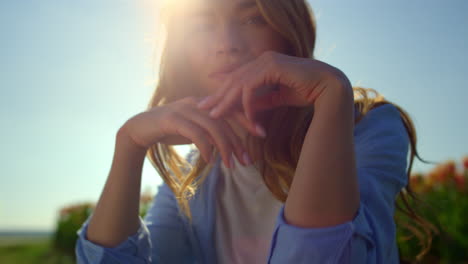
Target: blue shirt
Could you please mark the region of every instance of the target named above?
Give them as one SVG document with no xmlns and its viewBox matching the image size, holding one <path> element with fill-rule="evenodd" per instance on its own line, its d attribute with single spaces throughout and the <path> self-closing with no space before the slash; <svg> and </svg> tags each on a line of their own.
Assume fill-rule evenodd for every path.
<svg viewBox="0 0 468 264">
<path fill-rule="evenodd" d="M 409 148 L 409 137 L 396 106 L 389 104 L 385 104 L 369 111 L 355 127 L 354 132 L 355 153 L 360 194 L 360 205 L 355 217 L 351 220 L 338 225 L 321 228 L 302 228 L 286 223 L 284 217 L 284 203 L 280 209 L 272 235 L 268 257 L 268 263 L 383 263 L 399 263 L 399 254 L 396 239 L 396 228 L 394 217 L 396 196 L 407 183 L 407 156 Z M 170 188 L 164 183 L 158 187 L 158 191 L 150 208 L 144 219 L 140 218 L 140 229 L 114 248 L 106 248 L 87 240 L 86 232 L 91 215 L 77 232 L 79 236 L 75 250 L 78 263 L 216 263 L 216 255 L 214 241 L 215 202 L 214 197 L 221 159 L 218 159 L 193 198 L 189 202 L 193 219 L 191 226 L 181 212 Z"/>
</svg>

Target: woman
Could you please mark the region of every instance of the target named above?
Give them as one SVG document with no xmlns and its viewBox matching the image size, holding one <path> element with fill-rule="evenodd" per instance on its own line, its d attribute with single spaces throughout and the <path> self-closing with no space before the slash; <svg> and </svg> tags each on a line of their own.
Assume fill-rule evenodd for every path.
<svg viewBox="0 0 468 264">
<path fill-rule="evenodd" d="M 404 111 L 380 97 L 369 99 L 364 89 L 353 88 L 345 74 L 337 68 L 313 58 L 315 42 L 315 22 L 310 8 L 304 0 L 180 0 L 171 2 L 166 9 L 167 36 L 161 64 L 160 81 L 147 110 L 129 119 L 117 132 L 114 157 L 110 173 L 95 210 L 79 231 L 76 251 L 78 263 L 380 263 L 399 263 L 394 216 L 396 194 L 408 186 L 407 155 L 411 143 L 411 167 L 415 149 L 415 133 L 410 119 Z M 141 169 L 146 154 L 164 180 L 144 220 L 138 216 Z M 174 152 L 172 145 L 193 143 L 199 151 L 192 164 L 188 164 Z M 355 101 L 353 91 L 361 92 L 364 98 Z"/>
</svg>

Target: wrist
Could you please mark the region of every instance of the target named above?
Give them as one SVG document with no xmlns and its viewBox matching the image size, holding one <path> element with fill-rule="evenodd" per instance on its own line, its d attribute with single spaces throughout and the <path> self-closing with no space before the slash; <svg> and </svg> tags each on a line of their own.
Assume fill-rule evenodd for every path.
<svg viewBox="0 0 468 264">
<path fill-rule="evenodd" d="M 116 135 L 116 150 L 119 149 L 124 151 L 128 153 L 132 153 L 145 156 L 148 149 L 136 143 L 126 130 L 124 126 L 119 129 L 119 130 Z"/>
<path fill-rule="evenodd" d="M 352 88 L 346 85 L 330 85 L 316 100 L 314 104 L 315 111 L 323 111 L 319 109 L 331 109 L 331 108 L 336 110 L 338 107 L 349 106 L 351 111 L 353 110 L 354 100 L 354 96 Z"/>
</svg>

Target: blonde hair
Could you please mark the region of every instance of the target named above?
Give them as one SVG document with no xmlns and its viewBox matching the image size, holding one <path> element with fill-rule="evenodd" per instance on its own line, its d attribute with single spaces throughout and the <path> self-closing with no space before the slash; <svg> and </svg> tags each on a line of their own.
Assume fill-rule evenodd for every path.
<svg viewBox="0 0 468 264">
<path fill-rule="evenodd" d="M 302 144 L 313 116 L 313 107 L 298 108 L 285 106 L 273 109 L 271 113 L 275 118 L 269 119 L 265 125 L 266 131 L 277 131 L 277 133 L 269 133 L 266 138 L 261 140 L 249 134 L 247 141 L 247 147 L 250 154 L 254 149 L 259 149 L 263 158 L 259 168 L 264 182 L 276 199 L 285 203 L 298 161 Z M 260 11 L 270 26 L 289 42 L 291 55 L 299 57 L 312 58 L 316 40 L 316 24 L 312 9 L 305 0 L 255 0 Z M 147 156 L 164 181 L 172 189 L 180 209 L 191 222 L 191 215 L 188 200 L 194 195 L 213 165 L 208 164 L 199 156 L 193 166 L 177 154 L 173 146 L 157 143 L 148 149 Z M 434 226 L 416 213 L 408 204 L 407 198 L 411 197 L 417 199 L 411 188 L 409 179 L 414 157 L 424 162 L 420 157 L 416 149 L 416 132 L 409 114 L 397 105 L 387 100 L 374 89 L 354 86 L 355 104 L 360 113 L 355 122 L 359 122 L 366 113 L 382 104 L 393 104 L 399 111 L 409 136 L 411 145 L 410 152 L 410 161 L 408 171 L 408 185 L 403 188 L 399 194 L 406 208 L 396 207 L 422 228 L 423 232 L 415 232 L 425 247 L 417 258 L 421 258 L 430 249 L 432 238 L 431 231 L 438 232 Z M 159 82 L 149 103 L 148 109 L 158 106 L 189 96 L 193 96 L 194 91 L 187 91 L 180 88 L 185 86 L 175 84 L 177 79 L 175 74 L 181 65 L 178 50 L 182 48 L 180 40 L 176 34 L 176 25 L 173 21 L 177 7 L 172 0 L 163 11 L 163 20 L 166 25 L 167 34 L 162 53 L 159 76 Z M 414 226 L 407 223 L 400 224 L 410 230 L 414 230 Z M 373 97 L 369 96 L 372 92 Z"/>
</svg>

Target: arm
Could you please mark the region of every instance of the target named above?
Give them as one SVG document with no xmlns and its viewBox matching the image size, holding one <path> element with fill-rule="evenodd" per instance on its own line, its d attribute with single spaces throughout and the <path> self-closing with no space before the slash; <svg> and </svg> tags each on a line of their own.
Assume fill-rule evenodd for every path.
<svg viewBox="0 0 468 264">
<path fill-rule="evenodd" d="M 118 139 L 112 170 L 98 205 L 100 204 L 101 211 L 97 211 L 98 207 L 77 232 L 78 238 L 75 248 L 77 263 L 193 263 L 191 248 L 185 228 L 181 219 L 177 214 L 177 205 L 172 192 L 166 184 L 161 185 L 144 220 L 138 216 L 140 184 L 140 180 L 136 181 L 126 180 L 125 173 L 129 176 L 141 175 L 141 166 L 139 162 L 141 157 L 138 153 L 133 153 L 124 150 L 125 143 Z M 96 222 L 93 231 L 89 231 L 94 218 Z M 113 186 L 125 186 L 125 188 L 109 188 Z M 130 161 L 138 161 L 136 166 Z M 118 196 L 127 198 L 121 200 Z M 123 183 L 118 181 L 124 179 Z M 92 235 L 93 239 L 88 235 Z"/>
<path fill-rule="evenodd" d="M 321 97 L 315 103 L 314 116 L 305 137 L 295 174 L 285 205 L 284 213 L 286 221 L 291 224 L 302 227 L 323 227 L 335 225 L 351 220 L 357 211 L 359 204 L 359 197 L 354 152 L 354 142 L 353 138 L 354 120 L 353 95 L 350 89 L 341 88 L 339 89 L 327 89 Z"/>
<path fill-rule="evenodd" d="M 128 136 L 123 130 L 119 130 L 116 137 L 115 151 L 111 169 L 102 193 L 89 223 L 86 235 L 88 239 L 94 243 L 107 247 L 114 247 L 136 232 L 140 226 L 138 220 L 141 177 L 142 168 L 146 151 L 142 149 L 136 148 L 132 145 Z"/>
<path fill-rule="evenodd" d="M 409 138 L 398 111 L 394 106 L 388 104 L 373 109 L 356 125 L 354 132 L 356 167 L 358 188 L 360 194 L 359 207 L 351 220 L 330 226 L 316 227 L 307 227 L 295 226 L 285 219 L 285 206 L 282 207 L 278 216 L 271 244 L 268 263 L 396 263 L 398 259 L 398 250 L 396 246 L 396 229 L 393 217 L 395 207 L 394 203 L 397 194 L 407 183 L 406 169 Z M 329 201 L 322 199 L 321 203 L 327 205 Z M 327 178 L 330 173 L 326 172 Z"/>
<path fill-rule="evenodd" d="M 150 208 L 145 216 L 144 220 L 138 216 L 139 228 L 136 232 L 114 247 L 107 247 L 91 242 L 86 235 L 90 218 L 89 217 L 77 233 L 79 237 L 75 249 L 78 263 L 99 263 L 101 264 L 112 263 L 194 263 L 195 259 L 185 226 L 178 214 L 178 210 L 174 196 L 168 185 L 164 183 L 158 187 L 158 191 L 154 198 Z"/>
</svg>

